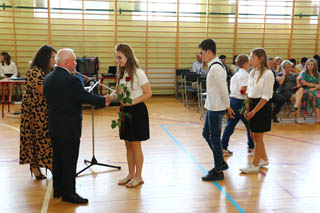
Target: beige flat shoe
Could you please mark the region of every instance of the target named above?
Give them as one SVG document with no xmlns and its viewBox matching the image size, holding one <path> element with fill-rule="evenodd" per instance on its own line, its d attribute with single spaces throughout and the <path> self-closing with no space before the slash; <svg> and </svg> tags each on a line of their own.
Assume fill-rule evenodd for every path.
<svg viewBox="0 0 320 213">
<path fill-rule="evenodd" d="M 134 179 L 130 181 L 130 182 L 126 184 L 127 188 L 134 188 L 142 184 L 144 184 L 144 181 L 143 180 L 139 181 L 137 181 Z"/>
<path fill-rule="evenodd" d="M 118 181 L 118 185 L 125 185 L 131 181 L 133 177 L 130 177 L 130 178 L 127 176 L 123 178 Z"/>
</svg>

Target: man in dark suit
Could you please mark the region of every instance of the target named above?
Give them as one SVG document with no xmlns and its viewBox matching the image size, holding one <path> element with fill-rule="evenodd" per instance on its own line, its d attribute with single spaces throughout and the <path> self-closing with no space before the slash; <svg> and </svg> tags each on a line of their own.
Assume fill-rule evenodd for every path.
<svg viewBox="0 0 320 213">
<path fill-rule="evenodd" d="M 98 106 L 106 106 L 109 104 L 110 100 L 109 96 L 99 96 L 88 93 L 83 87 L 80 80 L 71 73 L 74 72 L 76 65 L 76 57 L 72 49 L 62 49 L 57 52 L 56 59 L 57 66 L 54 71 L 47 75 L 44 81 L 44 94 L 47 96 L 49 124 L 49 132 L 53 146 L 53 176 L 54 198 L 59 198 L 61 195 L 63 201 L 75 203 L 87 203 L 88 199 L 83 198 L 76 193 L 75 183 L 76 169 L 79 151 L 82 123 L 82 103 L 92 104 Z"/>
</svg>

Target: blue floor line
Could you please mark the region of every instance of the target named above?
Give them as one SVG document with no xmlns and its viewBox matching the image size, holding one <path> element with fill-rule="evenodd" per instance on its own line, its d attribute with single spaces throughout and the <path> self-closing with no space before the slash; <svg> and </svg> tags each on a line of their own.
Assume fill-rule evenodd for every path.
<svg viewBox="0 0 320 213">
<path fill-rule="evenodd" d="M 166 129 L 164 125 L 161 125 L 162 128 L 171 139 L 177 144 L 180 149 L 182 149 L 185 154 L 193 161 L 204 174 L 207 174 L 207 172 L 202 165 L 200 165 L 188 150 L 186 150 L 182 144 Z M 239 212 L 243 213 L 245 212 L 237 203 L 216 181 L 212 181 L 212 182 L 227 198 L 238 211 L 239 209 Z"/>
</svg>

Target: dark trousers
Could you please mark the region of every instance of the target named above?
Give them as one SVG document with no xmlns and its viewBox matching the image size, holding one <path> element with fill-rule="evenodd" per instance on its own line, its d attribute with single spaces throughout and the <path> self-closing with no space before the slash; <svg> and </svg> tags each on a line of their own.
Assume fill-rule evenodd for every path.
<svg viewBox="0 0 320 213">
<path fill-rule="evenodd" d="M 218 170 L 222 170 L 223 163 L 224 161 L 222 149 L 221 138 L 220 140 L 221 134 L 222 120 L 225 113 L 225 110 L 221 111 L 213 111 L 207 110 L 207 112 L 205 118 L 203 130 L 202 134 L 209 146 L 213 153 L 214 163 L 214 167 Z"/>
<path fill-rule="evenodd" d="M 290 100 L 291 97 L 294 93 L 291 91 L 282 91 L 278 93 L 274 93 L 272 98 L 271 100 L 274 105 L 273 111 L 272 114 L 273 116 L 277 115 L 280 111 L 285 102 L 291 101 Z"/>
<path fill-rule="evenodd" d="M 239 113 L 239 112 L 244 104 L 243 102 L 244 100 L 234 98 L 230 97 L 230 105 L 234 112 L 235 112 L 234 119 L 228 118 L 226 126 L 223 133 L 222 139 L 222 143 L 223 149 L 227 149 L 228 148 L 230 136 L 233 134 L 235 127 L 239 121 L 240 120 L 242 121 L 246 128 L 248 141 L 248 148 L 253 149 L 254 147 L 254 143 L 250 135 L 249 127 L 248 126 L 248 122 L 244 117 L 244 116 Z"/>
<path fill-rule="evenodd" d="M 71 193 L 75 192 L 75 186 L 76 182 L 75 181 L 76 169 L 78 158 L 79 152 L 80 138 L 52 138 L 53 150 L 53 184 L 54 190 L 61 191 L 62 195 Z"/>
</svg>

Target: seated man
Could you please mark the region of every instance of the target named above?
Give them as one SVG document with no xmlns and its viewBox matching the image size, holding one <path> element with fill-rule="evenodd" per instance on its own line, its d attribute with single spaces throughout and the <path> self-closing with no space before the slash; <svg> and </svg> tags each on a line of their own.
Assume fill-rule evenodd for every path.
<svg viewBox="0 0 320 213">
<path fill-rule="evenodd" d="M 306 57 L 302 57 L 301 59 L 301 63 L 296 66 L 296 71 L 297 75 L 304 69 L 306 62 L 308 59 Z"/>
<path fill-rule="evenodd" d="M 284 60 L 281 64 L 281 66 L 282 72 L 278 74 L 277 79 L 277 81 L 279 85 L 279 91 L 278 95 L 279 97 L 276 102 L 274 102 L 275 105 L 273 113 L 273 119 L 279 120 L 277 118 L 277 114 L 280 112 L 281 108 L 285 102 L 295 102 L 294 106 L 296 107 L 294 108 L 299 108 L 301 99 L 303 94 L 303 88 L 300 88 L 300 86 L 297 86 L 297 76 L 295 72 L 292 72 L 292 69 L 293 63 L 288 60 Z"/>
<path fill-rule="evenodd" d="M 194 62 L 192 66 L 192 72 L 194 72 L 200 74 L 201 74 L 202 64 L 202 58 L 200 54 L 198 52 L 196 56 L 197 61 Z"/>
</svg>

